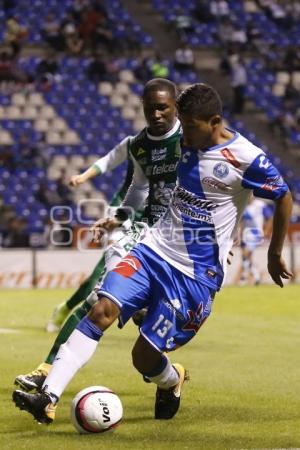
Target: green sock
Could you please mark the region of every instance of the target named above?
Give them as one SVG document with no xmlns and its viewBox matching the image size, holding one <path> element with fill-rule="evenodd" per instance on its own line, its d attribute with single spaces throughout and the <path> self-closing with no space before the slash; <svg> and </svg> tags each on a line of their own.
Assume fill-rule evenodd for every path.
<svg viewBox="0 0 300 450">
<path fill-rule="evenodd" d="M 97 264 L 89 278 L 82 283 L 76 291 L 66 302 L 67 307 L 70 311 L 76 306 L 88 297 L 88 296 L 94 288 L 98 280 L 104 276 L 105 270 L 105 257 L 104 254 Z"/>
<path fill-rule="evenodd" d="M 69 317 L 60 331 L 45 361 L 45 362 L 49 364 L 53 364 L 53 362 L 56 356 L 60 346 L 61 345 L 66 342 L 70 335 L 76 327 L 80 320 L 87 315 L 91 308 L 91 306 L 86 300 L 81 304 L 75 310 Z"/>
</svg>

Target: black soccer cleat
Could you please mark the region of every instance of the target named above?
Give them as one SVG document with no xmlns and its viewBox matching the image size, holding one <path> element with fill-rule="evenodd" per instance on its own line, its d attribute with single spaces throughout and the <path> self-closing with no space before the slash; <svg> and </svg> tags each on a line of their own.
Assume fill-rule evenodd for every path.
<svg viewBox="0 0 300 450">
<path fill-rule="evenodd" d="M 35 394 L 29 394 L 19 390 L 15 390 L 12 397 L 15 404 L 20 410 L 24 410 L 28 412 L 33 415 L 34 419 L 39 423 L 44 424 L 50 424 L 54 419 L 57 406 L 53 404 L 50 395 L 44 392 Z"/>
<path fill-rule="evenodd" d="M 44 382 L 52 366 L 47 363 L 43 363 L 38 366 L 38 368 L 27 374 L 23 375 L 19 375 L 14 379 L 14 384 L 19 387 L 23 390 L 27 392 L 34 390 L 40 392 L 42 388 Z"/>
<path fill-rule="evenodd" d="M 179 364 L 173 364 L 173 366 L 178 373 L 179 377 L 179 382 L 175 387 L 165 390 L 158 387 L 156 392 L 155 413 L 155 419 L 159 419 L 166 420 L 173 418 L 177 412 L 179 408 L 180 404 L 181 392 L 182 386 L 185 380 L 189 380 L 189 376 L 187 371 Z"/>
</svg>

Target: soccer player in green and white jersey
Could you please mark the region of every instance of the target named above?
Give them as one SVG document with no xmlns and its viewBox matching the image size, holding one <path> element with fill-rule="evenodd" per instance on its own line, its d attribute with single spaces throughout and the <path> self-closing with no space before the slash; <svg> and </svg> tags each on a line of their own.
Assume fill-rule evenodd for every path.
<svg viewBox="0 0 300 450">
<path fill-rule="evenodd" d="M 140 208 L 148 196 L 147 203 L 142 220 L 151 226 L 166 210 L 177 179 L 176 170 L 180 155 L 180 147 L 181 127 L 176 115 L 175 101 L 176 97 L 176 86 L 168 80 L 162 79 L 154 79 L 146 84 L 143 95 L 144 113 L 148 126 L 134 137 L 129 137 L 124 140 L 129 149 L 129 154 L 134 166 L 133 180 L 123 203 L 124 206 L 134 204 L 136 209 Z M 29 374 L 16 376 L 15 383 L 26 391 L 40 388 L 51 367 L 59 348 L 67 339 L 78 323 L 87 313 L 96 299 L 92 292 L 88 299 L 73 312 L 64 325 L 46 359 L 37 369 Z M 105 251 L 105 259 L 102 267 L 101 280 L 107 271 L 112 269 L 117 263 L 138 241 L 143 234 L 145 225 L 135 221 L 132 227 L 124 231 L 120 239 Z M 97 171 L 95 167 L 88 169 L 90 175 L 95 176 Z"/>
<path fill-rule="evenodd" d="M 123 199 L 132 181 L 133 169 L 133 165 L 129 155 L 129 143 L 132 136 L 128 136 L 103 157 L 99 159 L 89 168 L 81 174 L 72 176 L 70 182 L 71 186 L 76 187 L 94 177 L 111 171 L 128 159 L 128 165 L 125 180 L 118 192 L 114 196 L 110 204 L 112 206 L 119 206 Z M 46 326 L 47 331 L 52 332 L 57 332 L 71 311 L 83 301 L 90 293 L 95 286 L 102 274 L 105 266 L 105 258 L 101 257 L 90 276 L 86 279 L 72 295 L 69 299 L 58 305 L 54 310 L 51 317 Z"/>
</svg>

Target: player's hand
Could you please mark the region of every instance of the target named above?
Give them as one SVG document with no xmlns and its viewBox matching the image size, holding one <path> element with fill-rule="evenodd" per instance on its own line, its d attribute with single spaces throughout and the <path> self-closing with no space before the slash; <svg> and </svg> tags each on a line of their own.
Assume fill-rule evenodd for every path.
<svg viewBox="0 0 300 450">
<path fill-rule="evenodd" d="M 119 221 L 115 218 L 101 218 L 103 219 L 99 219 L 91 228 L 92 233 L 93 231 L 93 236 L 92 241 L 96 243 L 100 243 L 101 240 L 106 233 L 110 233 L 116 228 L 120 226 L 121 222 Z"/>
<path fill-rule="evenodd" d="M 72 176 L 69 182 L 69 185 L 73 187 L 75 187 L 79 185 L 84 183 L 85 181 L 82 177 L 81 175 L 75 175 L 73 176 Z"/>
<path fill-rule="evenodd" d="M 234 254 L 232 250 L 230 250 L 227 258 L 227 264 L 230 265 L 231 265 L 233 256 L 234 256 Z"/>
<path fill-rule="evenodd" d="M 284 287 L 282 279 L 290 279 L 293 277 L 293 273 L 288 270 L 286 266 L 285 262 L 281 256 L 269 254 L 268 257 L 268 270 L 270 275 L 274 282 L 282 288 Z"/>
</svg>

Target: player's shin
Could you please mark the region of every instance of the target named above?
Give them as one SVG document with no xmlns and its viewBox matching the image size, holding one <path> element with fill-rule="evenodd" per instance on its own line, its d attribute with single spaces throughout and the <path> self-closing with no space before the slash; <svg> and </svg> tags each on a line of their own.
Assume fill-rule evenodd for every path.
<svg viewBox="0 0 300 450">
<path fill-rule="evenodd" d="M 154 383 L 161 389 L 168 389 L 176 385 L 179 380 L 179 376 L 177 371 L 175 370 L 167 356 L 162 354 L 160 363 L 157 366 L 153 371 L 143 374 L 145 376 Z"/>
<path fill-rule="evenodd" d="M 91 308 L 91 306 L 87 300 L 83 304 L 77 307 L 67 320 L 60 331 L 45 361 L 48 364 L 53 364 L 53 362 L 61 345 L 65 343 L 69 337 L 80 321 L 84 317 L 85 317 Z"/>
<path fill-rule="evenodd" d="M 44 391 L 50 395 L 54 402 L 60 397 L 68 384 L 80 368 L 87 363 L 94 353 L 98 343 L 103 333 L 88 317 L 84 317 L 78 325 L 77 327 L 70 336 L 66 343 L 61 346 L 54 361 L 50 373 L 46 379 L 43 386 Z"/>
</svg>

